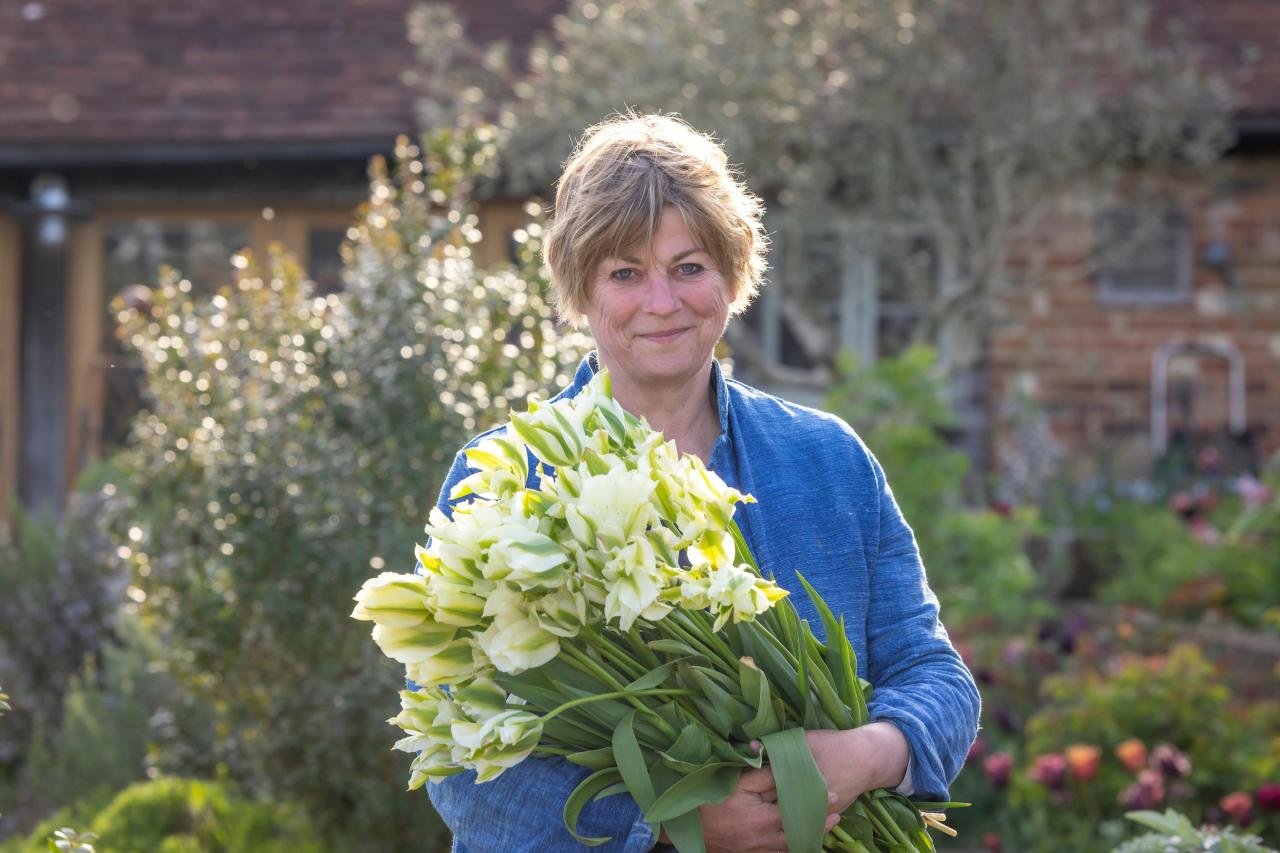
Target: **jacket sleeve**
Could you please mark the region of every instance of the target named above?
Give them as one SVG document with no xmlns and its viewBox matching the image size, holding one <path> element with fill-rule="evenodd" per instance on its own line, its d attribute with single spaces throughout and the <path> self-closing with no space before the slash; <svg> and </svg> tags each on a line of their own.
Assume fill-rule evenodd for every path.
<svg viewBox="0 0 1280 853">
<path fill-rule="evenodd" d="M 564 827 L 563 806 L 569 795 L 589 771 L 558 757 L 539 758 L 531 756 L 487 783 L 477 784 L 474 772 L 465 772 L 426 786 L 432 804 L 453 834 L 455 851 L 466 853 L 552 853 L 585 850 Z M 652 849 L 656 840 L 631 795 L 622 793 L 589 803 L 580 814 L 577 830 L 579 835 L 611 838 L 609 842 L 592 849 L 609 853 L 638 853 Z M 453 506 L 448 497 L 455 485 L 471 473 L 464 455 L 459 452 L 442 487 L 438 506 L 448 514 Z M 406 681 L 410 690 L 417 687 L 412 681 Z"/>
<path fill-rule="evenodd" d="M 871 458 L 878 494 L 878 545 L 870 572 L 869 609 L 867 628 L 868 676 L 874 690 L 869 709 L 871 718 L 895 723 L 905 735 L 911 751 L 911 782 L 916 800 L 946 801 L 950 782 L 958 775 L 979 727 L 980 699 L 973 677 L 952 645 L 939 618 L 939 602 L 929 586 L 914 536 L 904 519 L 879 464 Z"/>
</svg>

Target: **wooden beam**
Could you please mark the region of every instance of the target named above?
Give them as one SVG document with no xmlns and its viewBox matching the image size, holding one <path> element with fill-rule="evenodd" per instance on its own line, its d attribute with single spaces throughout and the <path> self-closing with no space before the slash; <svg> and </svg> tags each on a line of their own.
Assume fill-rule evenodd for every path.
<svg viewBox="0 0 1280 853">
<path fill-rule="evenodd" d="M 103 380 L 101 355 L 107 297 L 104 292 L 103 271 L 103 228 L 96 219 L 73 228 L 70 242 L 67 305 L 68 362 L 67 395 L 66 465 L 64 491 L 69 492 L 87 465 L 101 455 L 100 442 L 103 396 Z"/>
<path fill-rule="evenodd" d="M 0 523 L 8 519 L 11 499 L 16 493 L 20 414 L 19 416 L 19 276 L 21 259 L 19 253 L 19 225 L 12 217 L 0 214 Z"/>
</svg>

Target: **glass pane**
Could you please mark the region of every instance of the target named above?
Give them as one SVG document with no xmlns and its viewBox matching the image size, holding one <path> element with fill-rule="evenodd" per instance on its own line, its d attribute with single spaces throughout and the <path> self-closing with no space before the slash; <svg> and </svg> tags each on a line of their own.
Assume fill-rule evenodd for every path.
<svg viewBox="0 0 1280 853">
<path fill-rule="evenodd" d="M 346 238 L 346 229 L 338 228 L 314 228 L 309 231 L 306 265 L 309 278 L 316 284 L 316 294 L 323 295 L 337 292 L 343 289 L 341 247 Z"/>
<path fill-rule="evenodd" d="M 116 295 L 132 284 L 155 285 L 161 265 L 171 266 L 192 282 L 194 296 L 209 296 L 233 280 L 230 256 L 250 245 L 249 224 L 203 220 L 169 221 L 154 219 L 111 222 L 104 231 L 104 311 Z M 141 395 L 142 368 L 115 337 L 115 319 L 107 311 L 101 348 L 104 388 L 101 440 L 104 451 L 124 443 L 133 417 L 142 406 Z"/>
</svg>

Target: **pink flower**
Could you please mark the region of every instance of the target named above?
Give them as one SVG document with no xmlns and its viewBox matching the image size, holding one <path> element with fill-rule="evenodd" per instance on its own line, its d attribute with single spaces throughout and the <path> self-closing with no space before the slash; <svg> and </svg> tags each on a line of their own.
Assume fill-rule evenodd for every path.
<svg viewBox="0 0 1280 853">
<path fill-rule="evenodd" d="M 1251 818 L 1253 803 L 1252 797 L 1244 791 L 1237 791 L 1226 795 L 1219 800 L 1219 805 L 1226 814 L 1238 825 L 1243 826 L 1248 824 Z"/>
<path fill-rule="evenodd" d="M 1245 507 L 1252 509 L 1267 503 L 1274 496 L 1271 488 L 1254 477 L 1249 475 L 1238 477 L 1235 484 L 1236 491 L 1241 497 Z"/>
<path fill-rule="evenodd" d="M 1008 783 L 1013 764 L 1012 758 L 1008 752 L 997 752 L 984 759 L 983 764 L 984 771 L 990 783 L 997 789 L 1004 789 Z"/>
<path fill-rule="evenodd" d="M 1206 520 L 1199 518 L 1195 518 L 1188 523 L 1193 537 L 1202 544 L 1211 545 L 1218 545 L 1221 540 L 1221 535 L 1217 528 Z"/>
<path fill-rule="evenodd" d="M 1133 810 L 1145 810 L 1156 809 L 1163 803 L 1165 795 L 1164 782 L 1163 778 L 1159 772 L 1149 769 L 1144 769 L 1138 775 L 1137 780 L 1121 792 L 1119 799 L 1126 809 Z"/>
<path fill-rule="evenodd" d="M 1173 745 L 1166 743 L 1161 743 L 1156 746 L 1152 752 L 1150 758 L 1151 767 L 1158 770 L 1165 776 L 1173 779 L 1186 777 L 1190 774 L 1191 766 L 1189 759 Z"/>
<path fill-rule="evenodd" d="M 1265 783 L 1258 788 L 1255 794 L 1255 799 L 1258 806 L 1262 809 L 1268 811 L 1280 811 L 1280 783 Z"/>
<path fill-rule="evenodd" d="M 982 759 L 986 751 L 986 743 L 980 736 L 974 741 L 969 750 L 966 759 L 966 763 L 973 763 Z"/>
<path fill-rule="evenodd" d="M 1037 757 L 1028 775 L 1034 781 L 1039 783 L 1052 790 L 1060 790 L 1064 784 L 1068 763 L 1067 759 L 1062 754 L 1052 753 Z"/>
<path fill-rule="evenodd" d="M 1002 837 L 998 833 L 992 832 L 988 832 L 983 835 L 982 842 L 983 849 L 989 853 L 1002 853 L 1003 847 Z"/>
</svg>

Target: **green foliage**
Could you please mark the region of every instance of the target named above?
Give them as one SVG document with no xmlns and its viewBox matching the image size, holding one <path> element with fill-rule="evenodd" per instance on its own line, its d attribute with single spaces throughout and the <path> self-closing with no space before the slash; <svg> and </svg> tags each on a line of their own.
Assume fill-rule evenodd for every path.
<svg viewBox="0 0 1280 853">
<path fill-rule="evenodd" d="M 1045 681 L 1043 705 L 1027 722 L 1022 747 L 1026 772 L 1012 775 L 1009 799 L 1012 821 L 1024 834 L 1025 850 L 1059 849 L 1036 840 L 1041 836 L 1055 838 L 1074 837 L 1082 826 L 1110 825 L 1118 831 L 1125 794 L 1135 783 L 1135 773 L 1125 768 L 1114 751 L 1122 742 L 1136 739 L 1155 752 L 1155 744 L 1170 744 L 1188 761 L 1179 773 L 1162 770 L 1154 757 L 1149 765 L 1161 778 L 1155 798 L 1162 804 L 1171 803 L 1198 819 L 1224 795 L 1252 783 L 1254 756 L 1267 750 L 1272 734 L 1280 725 L 1280 707 L 1258 704 L 1249 715 L 1239 711 L 1217 671 L 1194 645 L 1178 645 L 1166 656 L 1121 658 L 1104 672 L 1072 672 L 1053 677 Z M 1033 768 L 1046 756 L 1067 754 L 1067 748 L 1079 744 L 1099 747 L 1101 759 L 1095 776 L 1058 787 L 1036 779 Z"/>
<path fill-rule="evenodd" d="M 840 358 L 840 372 L 825 405 L 853 425 L 879 459 L 907 521 L 911 523 L 932 584 L 944 606 L 949 623 L 962 624 L 981 617 L 1005 624 L 1023 623 L 1040 609 L 1032 593 L 1038 581 L 1023 544 L 1037 526 L 1035 511 L 1027 507 L 1008 513 L 967 506 L 964 480 L 969 468 L 965 455 L 951 448 L 946 434 L 956 420 L 945 399 L 943 382 L 934 369 L 934 351 L 925 347 L 912 347 L 894 357 L 861 367 L 847 353 Z"/>
<path fill-rule="evenodd" d="M 1167 809 L 1163 814 L 1151 811 L 1130 812 L 1125 817 L 1153 830 L 1117 847 L 1114 853 L 1199 853 L 1204 850 L 1210 853 L 1275 853 L 1274 848 L 1265 846 L 1257 836 L 1237 834 L 1233 828 L 1196 828 L 1187 817 L 1172 809 Z"/>
<path fill-rule="evenodd" d="M 154 853 L 158 851 L 196 851 L 203 853 L 227 853 L 252 851 L 318 853 L 326 849 L 297 808 L 276 803 L 249 801 L 221 783 L 179 778 L 163 777 L 152 781 L 138 782 L 104 799 L 99 797 L 92 809 L 79 808 L 76 823 L 91 830 L 79 837 L 97 836 L 96 847 L 104 853 Z M 25 840 L 4 845 L 5 853 L 22 853 L 52 849 L 54 833 L 71 821 L 49 820 L 37 827 Z M 67 817 L 63 812 L 54 819 Z"/>
<path fill-rule="evenodd" d="M 0 732 L 0 764 L 19 764 L 36 719 L 55 726 L 61 713 L 63 693 L 69 680 L 83 668 L 86 657 L 95 655 L 103 643 L 113 639 L 116 614 L 124 598 L 127 576 L 103 557 L 110 549 L 110 540 L 100 524 L 105 512 L 103 495 L 79 493 L 73 495 L 61 522 L 30 515 L 15 506 L 8 526 L 0 524 L 0 635 L 0 682 L 19 687 L 12 714 Z"/>
<path fill-rule="evenodd" d="M 557 328 L 545 296 L 545 279 L 534 261 L 541 227 L 535 222 L 516 235 L 522 264 L 486 271 L 475 266 L 470 249 L 479 238 L 470 198 L 472 182 L 492 165 L 496 135 L 480 127 L 429 136 L 422 151 L 403 143 L 393 169 L 373 164 L 370 197 L 346 247 L 345 293 L 318 298 L 295 265 L 275 256 L 261 275 L 248 257 L 237 258 L 238 280 L 209 301 L 197 301 L 177 272 L 164 275 L 146 308 L 118 306 L 122 334 L 145 365 L 149 410 L 136 420 L 130 444 L 118 460 L 122 473 L 111 528 L 144 598 L 140 611 L 155 624 L 168 649 L 167 662 L 179 684 L 213 718 L 211 754 L 188 756 L 187 769 L 204 774 L 221 765 L 250 791 L 300 802 L 324 824 L 326 834 L 389 850 L 432 842 L 439 828 L 423 795 L 399 794 L 406 771 L 385 721 L 396 710 L 403 670 L 380 656 L 365 627 L 349 619 L 351 595 L 372 571 L 412 567 L 412 548 L 454 453 L 471 434 L 505 420 L 509 410 L 569 376 L 583 352 L 585 339 Z"/>
<path fill-rule="evenodd" d="M 1280 627 L 1280 586 L 1274 582 L 1280 571 L 1280 458 L 1261 479 L 1239 478 L 1233 483 L 1203 481 L 1171 495 L 1166 504 L 1103 492 L 1073 508 L 1069 522 L 1077 531 L 1084 546 L 1086 579 L 1076 594 L 1095 595 L 1106 603 L 1132 603 L 1174 615 L 1198 615 L 1213 608 L 1227 611 L 1236 621 L 1247 625 Z"/>
<path fill-rule="evenodd" d="M 157 643 L 131 618 L 120 621 L 121 642 L 102 646 L 100 663 L 88 658 L 81 672 L 69 679 L 61 713 L 47 724 L 38 720 L 20 779 L 21 802 L 27 812 L 44 813 L 58 805 L 69 804 L 96 793 L 113 792 L 144 778 L 153 742 L 151 719 L 168 697 L 168 684 L 152 666 L 161 656 Z"/>
</svg>

